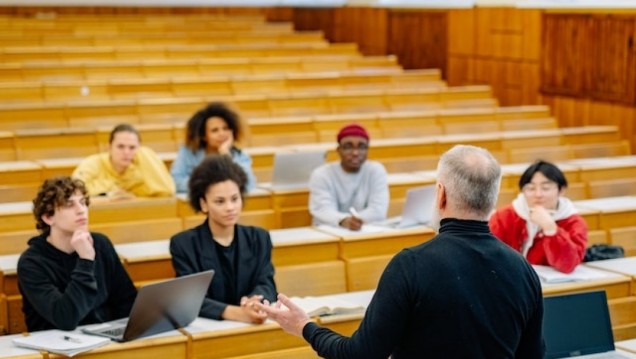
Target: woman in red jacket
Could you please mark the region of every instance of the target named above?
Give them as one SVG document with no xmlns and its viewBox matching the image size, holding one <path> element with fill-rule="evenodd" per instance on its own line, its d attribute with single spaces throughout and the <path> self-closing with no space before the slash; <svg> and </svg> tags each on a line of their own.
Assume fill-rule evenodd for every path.
<svg viewBox="0 0 636 359">
<path fill-rule="evenodd" d="M 528 168 L 522 175 L 519 182 L 520 194 L 512 203 L 496 211 L 490 218 L 489 223 L 492 233 L 504 242 L 524 255 L 531 264 L 548 265 L 564 273 L 572 272 L 583 259 L 587 243 L 587 226 L 584 220 L 577 212 L 570 200 L 562 196 L 563 191 L 567 186 L 567 181 L 563 173 L 553 164 L 543 161 L 537 161 Z"/>
</svg>

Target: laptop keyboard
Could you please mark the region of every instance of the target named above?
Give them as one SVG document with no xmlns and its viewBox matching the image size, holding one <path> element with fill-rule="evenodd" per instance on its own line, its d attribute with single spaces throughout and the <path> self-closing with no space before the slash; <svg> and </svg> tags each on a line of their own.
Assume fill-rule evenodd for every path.
<svg viewBox="0 0 636 359">
<path fill-rule="evenodd" d="M 123 336 L 124 333 L 126 328 L 124 327 L 117 327 L 112 329 L 106 330 L 105 330 L 101 333 L 115 337 L 119 337 Z"/>
</svg>

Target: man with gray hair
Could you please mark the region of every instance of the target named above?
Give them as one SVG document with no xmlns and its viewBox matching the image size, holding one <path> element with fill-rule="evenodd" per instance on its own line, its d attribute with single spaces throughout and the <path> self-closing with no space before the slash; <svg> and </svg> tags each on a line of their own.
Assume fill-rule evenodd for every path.
<svg viewBox="0 0 636 359">
<path fill-rule="evenodd" d="M 539 279 L 525 259 L 491 234 L 487 220 L 496 203 L 501 177 L 501 167 L 488 151 L 474 146 L 457 145 L 441 156 L 438 166 L 437 190 L 435 209 L 439 223 L 439 234 L 430 241 L 402 251 L 393 258 L 383 273 L 374 296 L 358 329 L 351 337 L 345 337 L 310 321 L 307 315 L 281 293 L 277 304 L 259 306 L 286 331 L 308 341 L 321 357 L 328 358 L 457 358 L 542 358 L 544 353 L 542 333 L 543 301 Z"/>
</svg>

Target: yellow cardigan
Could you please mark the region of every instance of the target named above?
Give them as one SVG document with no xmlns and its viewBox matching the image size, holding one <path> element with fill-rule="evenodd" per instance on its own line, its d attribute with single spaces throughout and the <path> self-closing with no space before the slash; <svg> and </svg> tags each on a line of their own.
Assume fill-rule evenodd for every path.
<svg viewBox="0 0 636 359">
<path fill-rule="evenodd" d="M 112 167 L 109 157 L 109 153 L 102 153 L 90 156 L 84 159 L 74 171 L 72 176 L 84 181 L 91 196 L 99 195 L 120 189 L 131 193 L 139 197 L 170 196 L 175 194 L 175 184 L 165 165 L 153 150 L 147 147 L 139 146 L 132 163 L 122 174 L 118 174 Z"/>
</svg>

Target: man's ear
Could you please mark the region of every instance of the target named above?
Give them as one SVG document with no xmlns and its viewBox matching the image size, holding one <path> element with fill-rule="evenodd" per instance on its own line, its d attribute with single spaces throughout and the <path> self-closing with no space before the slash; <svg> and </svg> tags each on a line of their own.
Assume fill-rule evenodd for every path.
<svg viewBox="0 0 636 359">
<path fill-rule="evenodd" d="M 436 203 L 437 207 L 441 210 L 443 210 L 446 208 L 447 200 L 445 188 L 445 186 L 438 182 L 437 184 L 436 199 Z"/>
<path fill-rule="evenodd" d="M 41 218 L 47 225 L 52 226 L 54 224 L 54 220 L 53 220 L 52 216 L 46 215 L 42 215 Z"/>
</svg>

